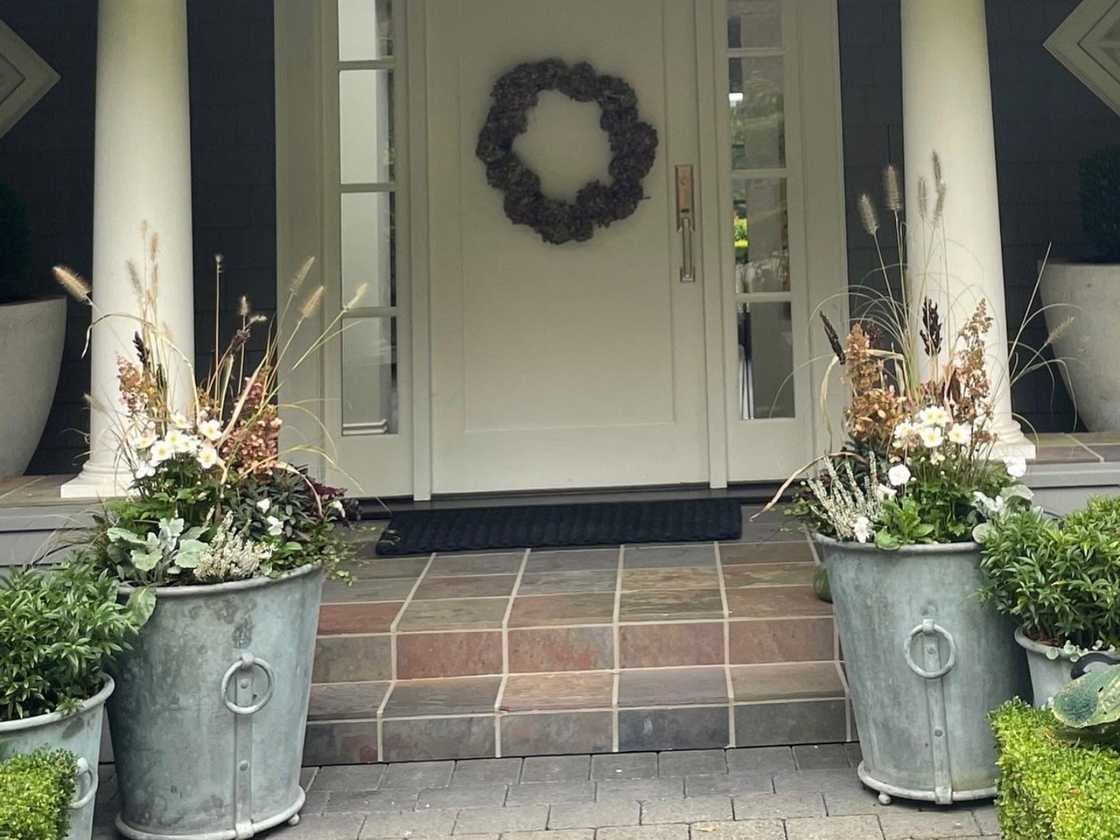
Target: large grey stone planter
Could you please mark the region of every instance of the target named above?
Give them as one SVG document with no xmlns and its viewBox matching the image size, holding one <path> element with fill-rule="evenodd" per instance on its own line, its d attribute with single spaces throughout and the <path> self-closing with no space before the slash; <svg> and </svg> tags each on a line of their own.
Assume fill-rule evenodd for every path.
<svg viewBox="0 0 1120 840">
<path fill-rule="evenodd" d="M 117 692 L 108 707 L 121 803 L 116 822 L 119 831 L 130 838 L 194 838 L 200 840 L 246 838 L 285 821 L 295 821 L 306 797 L 299 783 L 322 581 L 320 567 L 308 565 L 279 579 L 258 578 L 210 586 L 157 588 L 157 607 L 132 650 L 120 659 Z"/>
<path fill-rule="evenodd" d="M 107 676 L 103 688 L 94 696 L 84 701 L 75 713 L 64 716 L 57 712 L 16 721 L 0 722 L 0 749 L 5 755 L 30 752 L 40 747 L 68 750 L 77 757 L 77 781 L 71 807 L 71 822 L 67 840 L 89 840 L 92 830 L 104 704 L 114 690 L 114 681 Z"/>
<path fill-rule="evenodd" d="M 1040 296 L 1046 308 L 1045 315 L 1048 331 L 1054 331 L 1071 316 L 1075 319 L 1072 325 L 1060 333 L 1054 342 L 1055 356 L 1066 361 L 1059 368 L 1068 388 L 1075 397 L 1078 414 L 1090 431 L 1107 431 L 1120 429 L 1120 367 L 1115 362 L 1117 320 L 1120 316 L 1120 265 L 1048 261 L 1040 285 Z"/>
<path fill-rule="evenodd" d="M 992 709 L 1027 690 L 1024 656 L 1013 640 L 1013 626 L 976 596 L 982 584 L 978 546 L 970 544 L 907 547 L 895 552 L 816 537 L 828 570 L 835 613 L 863 755 L 858 776 L 887 803 L 894 796 L 946 804 L 995 796 L 995 747 L 986 716 Z"/>
<path fill-rule="evenodd" d="M 22 475 L 31 459 L 42 435 L 56 390 L 65 335 L 67 304 L 65 297 L 52 297 L 46 299 L 0 305 L 0 392 L 3 396 L 0 407 L 0 478 Z"/>
</svg>

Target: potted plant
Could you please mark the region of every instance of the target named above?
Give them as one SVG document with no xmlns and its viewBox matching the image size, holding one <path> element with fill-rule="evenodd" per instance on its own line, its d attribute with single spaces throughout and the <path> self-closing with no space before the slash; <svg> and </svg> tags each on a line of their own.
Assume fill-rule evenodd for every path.
<svg viewBox="0 0 1120 840">
<path fill-rule="evenodd" d="M 993 607 L 1016 621 L 1015 639 L 1027 652 L 1035 706 L 1044 707 L 1071 679 L 1071 666 L 1090 651 L 1108 651 L 1120 657 L 1120 498 L 1093 498 L 1085 508 L 1061 518 L 1048 517 L 1040 510 L 1022 510 L 999 518 L 982 531 L 982 567 L 986 580 L 981 594 Z"/>
<path fill-rule="evenodd" d="M 1093 252 L 1083 261 L 1048 261 L 1042 276 L 1041 289 L 1049 330 L 1061 332 L 1055 343 L 1058 355 L 1068 360 L 1061 368 L 1063 377 L 1076 402 L 1078 413 L 1090 431 L 1110 431 L 1120 429 L 1120 371 L 1114 363 L 1114 343 L 1115 325 L 1120 315 L 1120 145 L 1101 150 L 1082 161 L 1080 168 L 1080 200 L 1084 231 Z M 1064 306 L 1077 309 L 1077 330 L 1061 330 Z"/>
<path fill-rule="evenodd" d="M 346 519 L 340 491 L 326 487 L 280 457 L 277 378 L 281 365 L 297 365 L 337 332 L 337 319 L 294 364 L 285 353 L 322 301 L 323 287 L 313 289 L 298 308 L 293 307 L 312 265 L 309 260 L 297 275 L 278 322 L 252 312 L 244 297 L 231 342 L 215 350 L 212 370 L 198 381 L 180 374 L 189 364 L 160 329 L 156 298 L 147 279 L 154 274 L 154 241 L 141 268 L 132 268 L 141 314 L 137 318 L 94 312 L 95 318 L 126 317 L 138 326 L 132 356 L 118 360 L 122 404 L 120 457 L 133 476 L 129 496 L 107 503 L 90 540 L 95 560 L 118 577 L 128 596 L 154 598 L 154 612 L 133 647 L 113 671 L 119 688 L 108 706 L 121 806 L 115 822 L 120 833 L 133 838 L 244 838 L 285 821 L 295 822 L 305 799 L 299 780 L 323 574 L 335 574 L 348 549 L 335 526 Z M 59 268 L 59 280 L 87 303 L 89 287 L 71 272 Z M 252 364 L 246 349 L 256 329 L 268 332 L 260 360 Z M 186 379 L 186 394 L 171 384 Z"/>
<path fill-rule="evenodd" d="M 991 387 L 985 368 L 985 337 L 993 323 L 983 299 L 960 323 L 952 324 L 955 306 L 936 292 L 925 293 L 925 278 L 881 265 L 885 290 L 855 293 L 872 303 L 844 338 L 824 319 L 835 355 L 828 372 L 841 371 L 850 396 L 844 414 L 847 446 L 819 458 L 817 476 L 804 481 L 790 512 L 806 522 L 825 562 L 863 753 L 858 776 L 888 804 L 893 795 L 943 804 L 994 796 L 996 771 L 994 747 L 987 721 L 988 712 L 1022 690 L 1026 675 L 1007 620 L 975 596 L 982 582 L 979 551 L 971 532 L 996 512 L 1025 505 L 1031 493 L 1017 481 L 1025 471 L 1023 460 L 993 460 Z M 945 190 L 935 157 L 935 205 L 923 211 L 923 241 L 944 243 L 938 231 Z M 896 172 L 889 167 L 885 176 L 887 200 L 902 245 L 901 197 Z M 859 200 L 865 227 L 878 243 L 878 218 L 867 195 Z M 924 255 L 920 265 L 938 264 L 945 255 Z M 918 194 L 930 192 L 923 179 Z"/>
<path fill-rule="evenodd" d="M 75 772 L 77 761 L 73 754 L 64 750 L 50 751 L 40 748 L 28 753 L 15 755 L 0 761 L 0 831 L 5 840 L 63 840 L 70 836 L 71 806 L 76 785 Z"/>
<path fill-rule="evenodd" d="M 30 263 L 30 243 L 25 209 L 17 195 L 8 187 L 0 185 L 0 360 L 0 393 L 20 396 L 0 402 L 0 432 L 5 443 L 0 449 L 0 478 L 22 475 L 30 462 L 44 430 L 56 388 L 64 344 L 66 321 L 66 298 L 60 295 L 44 296 L 45 291 L 33 278 Z"/>
<path fill-rule="evenodd" d="M 69 839 L 90 838 L 104 705 L 115 684 L 104 672 L 111 658 L 121 653 L 144 620 L 146 608 L 141 598 L 118 604 L 116 580 L 84 559 L 73 559 L 59 569 L 19 569 L 0 585 L 0 754 L 28 753 L 40 747 L 74 753 L 77 778 L 70 781 L 77 794 L 68 806 Z"/>
</svg>

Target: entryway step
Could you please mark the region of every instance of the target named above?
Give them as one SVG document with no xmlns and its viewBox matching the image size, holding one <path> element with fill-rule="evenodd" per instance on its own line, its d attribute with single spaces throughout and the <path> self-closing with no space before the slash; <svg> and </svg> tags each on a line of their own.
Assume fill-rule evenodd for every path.
<svg viewBox="0 0 1120 840">
<path fill-rule="evenodd" d="M 852 739 L 850 708 L 842 675 L 835 661 L 752 665 L 546 673 L 436 679 L 351 682 L 313 686 L 305 760 L 307 765 L 506 756 L 720 748 L 848 741 Z"/>
</svg>

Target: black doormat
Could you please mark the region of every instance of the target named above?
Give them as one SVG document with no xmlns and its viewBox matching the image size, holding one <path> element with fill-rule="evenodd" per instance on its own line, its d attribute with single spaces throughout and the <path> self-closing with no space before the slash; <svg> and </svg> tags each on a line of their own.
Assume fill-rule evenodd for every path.
<svg viewBox="0 0 1120 840">
<path fill-rule="evenodd" d="M 445 551 L 578 546 L 585 545 L 615 545 L 624 543 L 677 542 L 739 539 L 742 530 L 741 503 L 733 499 L 695 499 L 695 500 L 534 505 L 425 511 L 396 512 L 377 543 L 376 554 L 386 556 L 408 555 Z"/>
</svg>

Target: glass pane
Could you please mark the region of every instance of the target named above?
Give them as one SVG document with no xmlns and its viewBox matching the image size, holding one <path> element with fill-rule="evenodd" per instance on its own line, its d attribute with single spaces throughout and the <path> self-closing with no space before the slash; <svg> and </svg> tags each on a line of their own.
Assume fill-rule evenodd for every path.
<svg viewBox="0 0 1120 840">
<path fill-rule="evenodd" d="M 343 306 L 354 297 L 363 283 L 368 285 L 360 301 L 360 306 L 396 306 L 396 284 L 395 195 L 390 192 L 373 193 L 346 193 L 341 196 L 341 302 Z"/>
<path fill-rule="evenodd" d="M 785 178 L 753 179 L 735 176 L 732 179 L 736 294 L 790 291 L 788 210 Z"/>
<path fill-rule="evenodd" d="M 728 0 L 728 47 L 735 48 L 776 47 L 782 46 L 781 10 L 781 0 Z"/>
<path fill-rule="evenodd" d="M 747 419 L 788 418 L 794 416 L 793 345 L 794 337 L 790 303 L 786 302 L 739 303 L 737 307 L 738 381 L 739 385 L 740 417 Z"/>
<path fill-rule="evenodd" d="M 736 169 L 781 167 L 785 164 L 784 108 L 784 84 L 783 57 L 776 56 L 760 58 L 735 58 L 730 60 L 730 92 L 729 97 L 732 152 L 732 167 Z"/>
<path fill-rule="evenodd" d="M 344 70 L 339 73 L 339 110 L 341 183 L 383 183 L 393 180 L 393 74 L 391 70 L 375 69 L 371 70 Z"/>
<path fill-rule="evenodd" d="M 343 61 L 373 60 L 393 56 L 392 9 L 391 0 L 338 0 L 338 21 L 339 59 Z"/>
<path fill-rule="evenodd" d="M 359 317 L 344 320 L 342 339 L 342 421 L 344 434 L 393 434 L 399 430 L 399 417 L 396 322 L 394 317 Z"/>
</svg>

